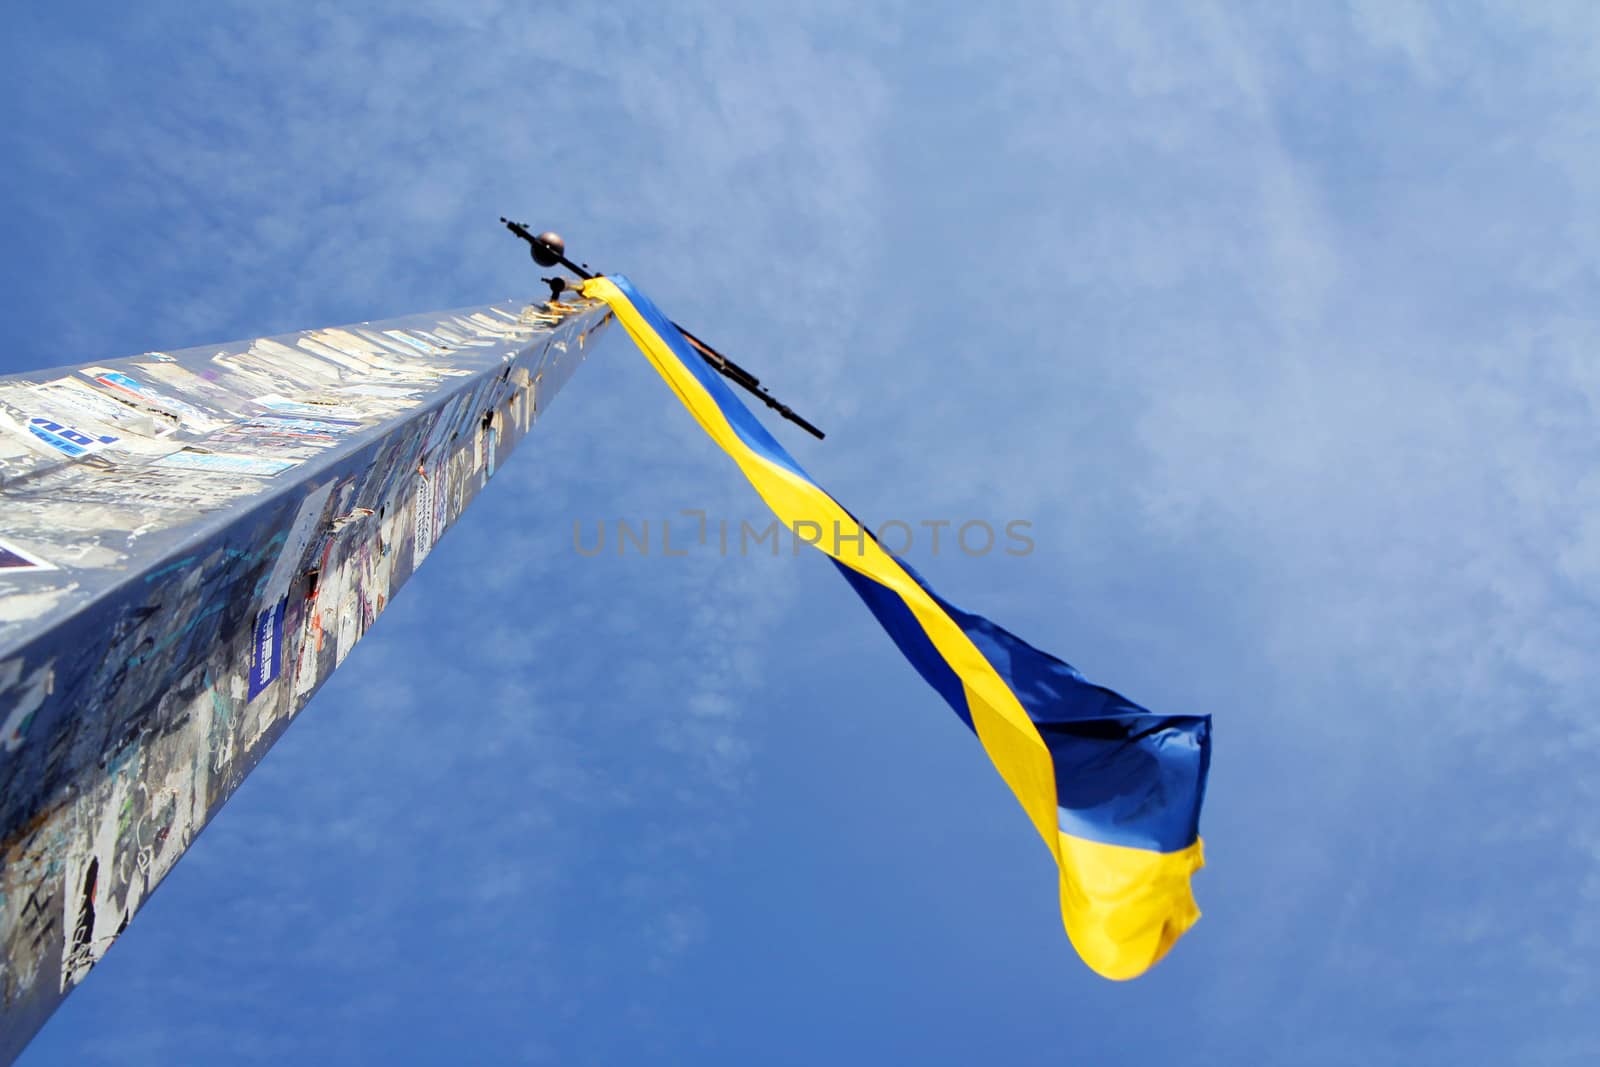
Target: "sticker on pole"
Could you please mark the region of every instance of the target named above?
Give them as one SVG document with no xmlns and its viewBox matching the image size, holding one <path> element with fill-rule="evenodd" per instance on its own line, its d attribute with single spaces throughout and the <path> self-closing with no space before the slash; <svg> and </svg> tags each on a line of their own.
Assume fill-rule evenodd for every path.
<svg viewBox="0 0 1600 1067">
<path fill-rule="evenodd" d="M 13 573 L 20 571 L 52 571 L 57 569 L 53 564 L 4 540 L 0 540 L 0 572 Z"/>
<path fill-rule="evenodd" d="M 74 458 L 83 456 L 119 440 L 113 435 L 91 435 L 46 417 L 39 416 L 29 419 L 28 429 L 37 438 L 56 450 Z"/>
<path fill-rule="evenodd" d="M 291 461 L 252 456 L 185 449 L 170 454 L 156 461 L 155 465 L 168 468 L 226 474 L 241 474 L 265 477 L 272 477 L 296 465 Z"/>
<path fill-rule="evenodd" d="M 434 538 L 434 491 L 433 486 L 425 472 L 419 469 L 415 492 L 414 515 L 414 532 L 413 567 L 420 565 L 432 549 Z"/>
<path fill-rule="evenodd" d="M 254 626 L 248 695 L 248 700 L 253 700 L 279 677 L 281 666 L 284 616 L 287 602 L 286 598 L 277 601 L 274 606 L 259 613 Z"/>
</svg>

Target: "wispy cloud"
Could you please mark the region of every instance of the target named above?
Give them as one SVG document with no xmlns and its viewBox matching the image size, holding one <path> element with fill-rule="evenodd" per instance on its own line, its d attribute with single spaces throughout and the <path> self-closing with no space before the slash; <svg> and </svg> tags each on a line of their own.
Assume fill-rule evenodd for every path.
<svg viewBox="0 0 1600 1067">
<path fill-rule="evenodd" d="M 1456 15 L 1389 3 L 1264 12 L 1148 5 L 744 14 L 711 8 L 545 15 L 488 0 L 386 13 L 229 8 L 214 26 L 133 12 L 113 37 L 38 27 L 9 142 L 31 183 L 16 212 L 40 268 L 15 280 L 31 326 L 5 358 L 24 366 L 531 292 L 529 263 L 491 223 L 502 211 L 559 228 L 595 266 L 624 271 L 830 430 L 830 444 L 795 449 L 842 501 L 870 517 L 1030 518 L 1040 544 L 1024 572 L 950 556 L 925 567 L 935 586 L 1156 706 L 1219 713 L 1202 926 L 1151 986 L 1089 991 L 1027 954 L 1046 915 L 946 935 L 1005 962 L 1005 984 L 1045 1033 L 1066 999 L 1207 1020 L 1185 1048 L 1194 1061 L 1407 1062 L 1497 1050 L 1505 1060 L 1576 1063 L 1593 1045 L 1597 818 L 1590 779 L 1600 488 L 1595 469 L 1596 34 L 1586 7 Z M 538 431 L 108 958 L 109 972 L 199 879 L 228 879 L 241 910 L 336 987 L 388 974 L 385 987 L 302 1017 L 379 1019 L 427 985 L 404 961 L 423 956 L 477 992 L 483 1013 L 539 1010 L 529 1057 L 669 1045 L 661 990 L 618 977 L 713 951 L 723 919 L 695 871 L 746 851 L 788 871 L 807 862 L 752 821 L 785 811 L 758 788 L 767 740 L 801 716 L 829 740 L 907 711 L 814 706 L 809 671 L 869 680 L 866 657 L 808 559 L 577 557 L 571 521 L 760 511 L 618 335 L 570 384 Z M 920 815 L 890 843 L 829 824 L 853 856 L 940 852 L 939 828 L 981 819 L 993 797 L 957 778 L 933 795 L 862 771 L 818 742 L 793 773 L 846 810 L 916 798 Z M 226 1013 L 234 998 L 190 977 L 249 949 L 218 906 L 213 955 L 173 951 L 169 991 Z M 612 1044 L 585 1009 L 623 986 L 646 1002 L 602 1013 L 650 1036 Z M 771 989 L 724 945 L 725 999 Z M 1068 1017 L 1083 1056 L 1145 1053 L 1173 1035 L 1111 1049 Z M 963 905 L 993 915 L 1018 910 L 974 874 Z M 955 1024 L 921 1011 L 904 1029 L 950 1041 Z M 831 933 L 863 945 L 886 918 Z M 799 633 L 814 643 L 785 660 L 773 643 Z M 864 950 L 851 958 L 864 977 L 889 971 Z M 249 995 L 285 996 L 264 976 Z"/>
</svg>

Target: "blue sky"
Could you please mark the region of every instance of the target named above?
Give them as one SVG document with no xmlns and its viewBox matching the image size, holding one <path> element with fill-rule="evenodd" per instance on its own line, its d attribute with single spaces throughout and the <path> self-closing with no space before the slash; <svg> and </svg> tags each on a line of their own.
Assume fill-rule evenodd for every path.
<svg viewBox="0 0 1600 1067">
<path fill-rule="evenodd" d="M 437 4 L 53 6 L 10 14 L 0 103 L 3 371 L 62 364 L 532 294 L 534 268 L 494 221 L 503 213 L 560 229 L 583 260 L 627 274 L 674 316 L 746 363 L 830 436 L 776 430 L 819 481 L 866 520 L 1031 521 L 1036 550 L 1025 558 L 908 552 L 934 586 L 1153 708 L 1217 716 L 1199 925 L 1145 979 L 1111 985 L 1081 966 L 1059 928 L 1050 861 L 974 740 L 910 669 L 822 557 L 577 555 L 572 523 L 672 518 L 685 508 L 764 523 L 760 504 L 617 332 L 565 389 L 532 437 L 38 1038 L 22 1062 L 443 1062 L 1588 1063 L 1600 1056 L 1600 818 L 1592 705 L 1600 631 L 1600 447 L 1600 302 L 1600 27 L 1587 5 L 1437 11 L 1393 2 L 1306 6 L 832 4 L 750 15 L 715 5 L 548 6 L 455 0 Z"/>
</svg>

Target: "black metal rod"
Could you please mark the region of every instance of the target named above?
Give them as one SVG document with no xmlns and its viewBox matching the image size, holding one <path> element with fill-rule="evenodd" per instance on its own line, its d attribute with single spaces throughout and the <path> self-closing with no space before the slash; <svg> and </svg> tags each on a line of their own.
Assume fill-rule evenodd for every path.
<svg viewBox="0 0 1600 1067">
<path fill-rule="evenodd" d="M 536 251 L 543 251 L 569 270 L 584 280 L 591 279 L 594 275 L 565 256 L 563 250 L 552 246 L 530 232 L 525 226 L 502 217 L 499 219 L 512 233 L 526 242 Z"/>
<path fill-rule="evenodd" d="M 686 329 L 674 321 L 669 320 L 702 359 L 720 373 L 765 403 L 767 407 L 819 439 L 825 439 L 825 433 L 772 395 L 755 376 Z M 541 253 L 551 258 L 582 279 L 587 280 L 597 276 L 566 256 L 563 249 L 553 246 L 528 230 L 526 226 L 501 217 L 500 221 L 516 236 L 529 244 L 536 257 Z"/>
<path fill-rule="evenodd" d="M 796 424 L 819 439 L 825 439 L 824 433 L 790 408 L 776 399 L 759 381 L 756 377 L 709 345 L 685 328 L 673 321 L 671 325 L 678 330 L 702 358 L 715 369 L 746 390 L 760 399 L 784 418 Z"/>
</svg>

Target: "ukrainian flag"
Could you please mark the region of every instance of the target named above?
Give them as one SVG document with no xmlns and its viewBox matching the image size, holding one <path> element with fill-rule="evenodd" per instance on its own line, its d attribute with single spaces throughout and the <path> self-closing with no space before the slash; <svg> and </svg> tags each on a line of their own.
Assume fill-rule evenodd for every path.
<svg viewBox="0 0 1600 1067">
<path fill-rule="evenodd" d="M 1061 912 L 1068 937 L 1089 967 L 1109 979 L 1130 979 L 1152 967 L 1199 917 L 1189 877 L 1204 864 L 1198 824 L 1210 756 L 1210 716 L 1159 715 L 1085 679 L 1080 672 L 989 621 L 956 608 L 935 594 L 907 564 L 889 554 L 857 520 L 809 477 L 653 304 L 620 275 L 586 280 L 582 294 L 606 302 L 639 348 L 709 435 L 732 458 L 772 510 L 791 529 L 823 530 L 816 547 L 827 553 L 912 664 L 974 732 L 1046 843 L 1058 867 Z"/>
</svg>

